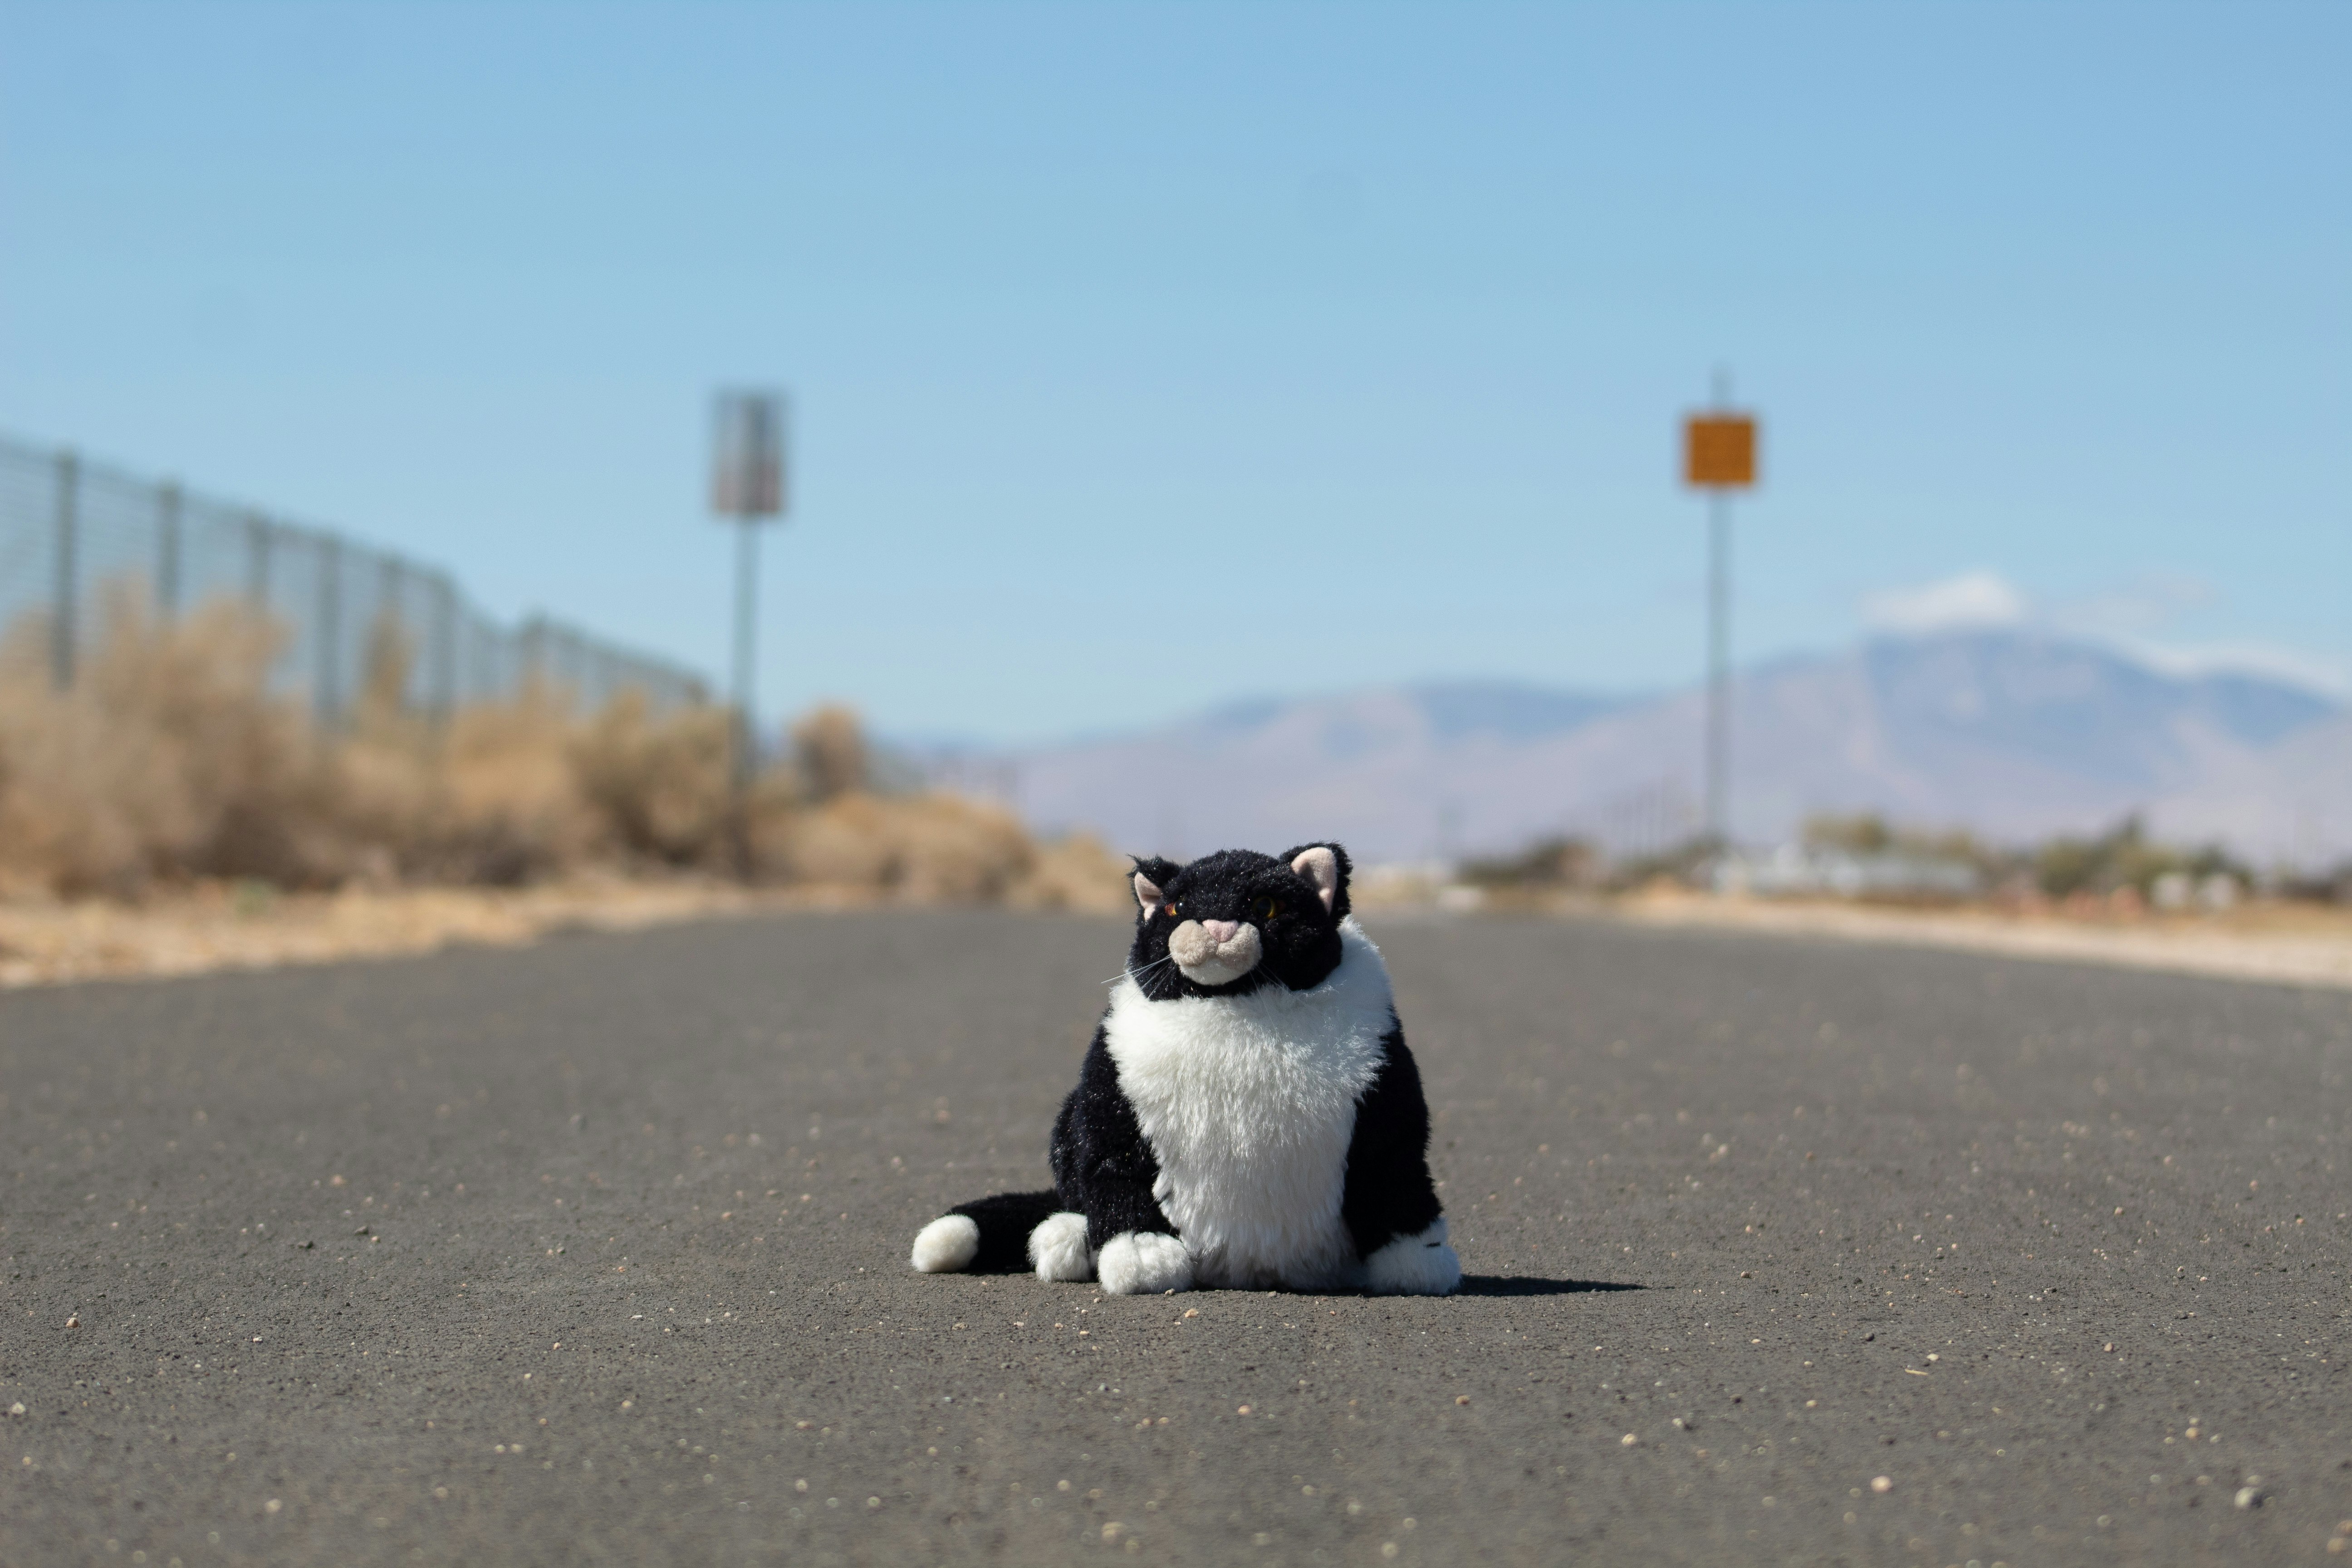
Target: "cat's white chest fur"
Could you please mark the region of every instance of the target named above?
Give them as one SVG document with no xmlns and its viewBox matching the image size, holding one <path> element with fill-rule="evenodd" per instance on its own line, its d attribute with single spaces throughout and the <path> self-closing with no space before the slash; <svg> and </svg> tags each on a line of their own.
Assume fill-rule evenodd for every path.
<svg viewBox="0 0 2352 1568">
<path fill-rule="evenodd" d="M 1192 1256 L 1197 1282 L 1212 1286 L 1309 1289 L 1350 1284 L 1360 1268 L 1339 1212 L 1357 1101 L 1378 1072 L 1394 1016 L 1388 975 L 1379 952 L 1351 919 L 1341 923 L 1342 962 L 1321 985 L 1303 993 L 1275 985 L 1245 996 L 1148 1000 L 1130 978 L 1115 987 L 1105 1027 L 1107 1047 L 1160 1168 L 1153 1194 Z"/>
</svg>

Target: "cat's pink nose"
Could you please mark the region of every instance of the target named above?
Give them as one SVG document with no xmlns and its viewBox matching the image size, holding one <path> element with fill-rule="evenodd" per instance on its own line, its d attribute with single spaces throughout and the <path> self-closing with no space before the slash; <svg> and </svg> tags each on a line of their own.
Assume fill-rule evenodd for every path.
<svg viewBox="0 0 2352 1568">
<path fill-rule="evenodd" d="M 1233 940 L 1239 931 L 1241 922 L 1231 921 L 1202 921 L 1201 925 L 1213 940 L 1221 946 Z"/>
</svg>

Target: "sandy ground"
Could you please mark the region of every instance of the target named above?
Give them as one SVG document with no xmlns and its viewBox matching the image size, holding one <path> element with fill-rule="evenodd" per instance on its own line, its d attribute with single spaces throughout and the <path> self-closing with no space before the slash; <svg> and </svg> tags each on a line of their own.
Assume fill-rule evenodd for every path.
<svg viewBox="0 0 2352 1568">
<path fill-rule="evenodd" d="M 1828 901 L 1768 900 L 1656 890 L 1591 906 L 1591 911 L 1649 926 L 1711 928 L 1998 952 L 2015 957 L 2352 988 L 2352 912 L 2305 906 L 2256 904 L 2221 914 L 2087 918 L 2053 913 L 2011 913 L 1990 909 L 1909 910 Z"/>
<path fill-rule="evenodd" d="M 0 988 L 100 978 L 152 977 L 419 953 L 458 944 L 520 945 L 556 931 L 636 929 L 676 921 L 804 906 L 819 900 L 703 880 L 650 881 L 593 878 L 520 889 L 349 889 L 331 894 L 279 894 L 255 884 L 209 884 L 131 906 L 100 901 L 0 903 Z"/>
</svg>

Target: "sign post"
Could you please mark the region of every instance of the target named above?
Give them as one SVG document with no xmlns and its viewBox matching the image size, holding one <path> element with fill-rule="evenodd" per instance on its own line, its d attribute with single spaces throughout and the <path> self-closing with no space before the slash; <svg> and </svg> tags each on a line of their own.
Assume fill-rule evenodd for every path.
<svg viewBox="0 0 2352 1568">
<path fill-rule="evenodd" d="M 757 526 L 764 520 L 784 516 L 787 500 L 782 397 L 772 392 L 726 391 L 717 396 L 714 412 L 711 509 L 716 515 L 734 521 L 738 532 L 736 567 L 731 696 L 733 714 L 732 784 L 740 803 L 754 774 L 756 730 L 752 715 L 757 595 Z"/>
<path fill-rule="evenodd" d="M 1685 479 L 1687 485 L 1706 491 L 1709 503 L 1709 597 L 1708 673 L 1705 746 L 1706 831 L 1709 848 L 1719 855 L 1729 846 L 1730 671 L 1729 667 L 1730 562 L 1729 509 L 1732 491 L 1753 487 L 1756 478 L 1757 423 L 1753 416 L 1729 408 L 1728 374 L 1717 372 L 1713 408 L 1686 417 L 1685 426 Z"/>
</svg>

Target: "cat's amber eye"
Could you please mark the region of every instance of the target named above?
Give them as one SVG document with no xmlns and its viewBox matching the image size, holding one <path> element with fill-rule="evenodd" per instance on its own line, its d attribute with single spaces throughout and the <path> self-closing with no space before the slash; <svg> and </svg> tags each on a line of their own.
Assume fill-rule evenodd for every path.
<svg viewBox="0 0 2352 1568">
<path fill-rule="evenodd" d="M 1260 922 L 1271 921 L 1281 913 L 1282 906 L 1279 900 L 1270 896 L 1262 898 L 1257 901 L 1256 913 Z"/>
</svg>

